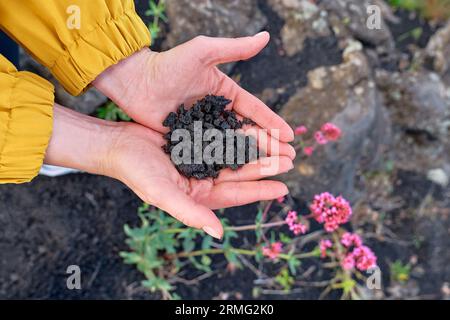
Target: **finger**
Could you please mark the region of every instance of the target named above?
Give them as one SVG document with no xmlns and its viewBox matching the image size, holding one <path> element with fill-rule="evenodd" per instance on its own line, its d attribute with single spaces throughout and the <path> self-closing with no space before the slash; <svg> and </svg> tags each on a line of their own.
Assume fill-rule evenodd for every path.
<svg viewBox="0 0 450 320">
<path fill-rule="evenodd" d="M 214 186 L 205 198 L 198 200 L 204 205 L 212 209 L 224 208 L 243 205 L 259 201 L 275 199 L 288 194 L 288 187 L 283 183 L 278 181 L 262 180 L 261 181 L 229 182 L 220 183 Z"/>
<path fill-rule="evenodd" d="M 269 130 L 270 135 L 275 135 L 275 130 L 279 130 L 279 140 L 285 142 L 290 142 L 294 140 L 294 133 L 291 127 L 287 124 L 285 120 L 278 115 L 260 100 L 242 88 L 230 78 L 223 73 L 223 78 L 216 94 L 230 97 L 231 92 L 232 105 L 232 109 L 244 117 L 251 119 L 262 128 Z"/>
<path fill-rule="evenodd" d="M 221 171 L 218 178 L 214 181 L 216 184 L 226 182 L 231 182 L 252 181 L 287 172 L 293 168 L 292 160 L 288 157 L 284 156 L 275 156 L 257 160 L 247 164 L 237 170 L 233 170 L 229 168 L 225 169 Z M 272 166 L 276 168 L 272 175 L 268 170 L 264 170 L 268 166 Z"/>
<path fill-rule="evenodd" d="M 237 130 L 245 135 L 254 137 L 256 140 L 258 149 L 262 155 L 269 156 L 288 156 L 291 160 L 295 159 L 296 155 L 296 151 L 293 146 L 285 142 L 280 142 L 277 137 L 271 136 L 268 131 L 263 129 L 257 125 L 245 125 L 242 129 Z"/>
<path fill-rule="evenodd" d="M 264 31 L 254 36 L 235 38 L 223 38 L 199 36 L 193 40 L 199 43 L 195 45 L 201 48 L 202 56 L 206 65 L 214 65 L 249 59 L 257 54 L 266 46 L 270 39 L 270 36 L 268 32 Z"/>
<path fill-rule="evenodd" d="M 214 238 L 221 239 L 223 235 L 223 228 L 220 221 L 213 212 L 213 211 L 203 205 L 199 204 L 183 192 L 175 185 L 166 185 L 163 183 L 158 186 L 158 190 L 166 190 L 163 192 L 159 192 L 153 203 L 149 202 L 150 203 L 165 211 L 178 220 L 188 226 L 200 229 L 202 229 Z"/>
</svg>

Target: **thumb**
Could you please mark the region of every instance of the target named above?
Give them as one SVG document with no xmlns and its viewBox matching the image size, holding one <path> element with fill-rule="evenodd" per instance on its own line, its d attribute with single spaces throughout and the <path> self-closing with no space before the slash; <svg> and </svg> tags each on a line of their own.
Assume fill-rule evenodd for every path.
<svg viewBox="0 0 450 320">
<path fill-rule="evenodd" d="M 197 203 L 190 197 L 183 192 L 176 186 L 172 186 L 169 188 L 165 188 L 164 186 L 160 186 L 161 190 L 166 190 L 159 195 L 157 202 L 153 204 L 165 211 L 178 220 L 188 226 L 201 229 L 214 238 L 221 239 L 223 235 L 223 228 L 220 221 L 211 209 L 207 208 L 207 207 Z M 166 191 L 171 189 L 170 193 Z"/>
<path fill-rule="evenodd" d="M 200 51 L 205 58 L 206 63 L 210 65 L 214 65 L 249 59 L 257 54 L 266 46 L 270 39 L 270 36 L 268 32 L 264 31 L 252 36 L 236 38 L 220 38 L 200 36 L 193 40 L 197 42 L 196 46 L 199 47 Z"/>
</svg>

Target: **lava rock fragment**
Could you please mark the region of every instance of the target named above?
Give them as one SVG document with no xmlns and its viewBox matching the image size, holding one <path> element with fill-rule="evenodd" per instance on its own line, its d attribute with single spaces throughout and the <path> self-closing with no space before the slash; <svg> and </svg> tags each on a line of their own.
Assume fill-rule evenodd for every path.
<svg viewBox="0 0 450 320">
<path fill-rule="evenodd" d="M 163 126 L 167 127 L 171 130 L 163 136 L 167 142 L 163 147 L 164 153 L 171 154 L 173 149 L 181 141 L 172 141 L 172 134 L 178 129 L 185 129 L 189 131 L 191 142 L 191 151 L 189 163 L 174 164 L 180 173 L 189 178 L 204 179 L 211 177 L 217 178 L 220 170 L 227 168 L 235 170 L 247 163 L 257 159 L 259 154 L 255 137 L 245 135 L 236 132 L 232 142 L 234 158 L 232 162 L 226 160 L 227 142 L 225 138 L 227 130 L 236 130 L 240 129 L 245 125 L 253 125 L 255 124 L 251 119 L 245 118 L 242 121 L 238 119 L 235 112 L 231 110 L 226 110 L 226 106 L 232 101 L 222 96 L 207 95 L 187 110 L 182 103 L 178 108 L 177 112 L 170 112 L 163 122 Z M 196 122 L 201 123 L 202 133 L 202 144 L 201 151 L 203 152 L 208 145 L 208 142 L 203 141 L 203 132 L 209 129 L 216 129 L 222 133 L 224 138 L 222 142 L 223 148 L 222 161 L 218 162 L 206 163 L 203 158 L 201 163 L 195 163 L 194 159 L 195 155 L 194 140 L 194 128 Z M 238 161 L 238 151 L 241 152 L 241 161 Z M 242 144 L 237 143 L 239 138 L 244 139 Z M 244 146 L 244 151 L 237 148 Z"/>
</svg>

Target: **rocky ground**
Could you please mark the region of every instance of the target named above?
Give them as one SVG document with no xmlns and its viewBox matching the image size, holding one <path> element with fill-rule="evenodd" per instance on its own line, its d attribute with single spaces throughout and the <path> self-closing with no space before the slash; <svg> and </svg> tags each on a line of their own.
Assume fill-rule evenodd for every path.
<svg viewBox="0 0 450 320">
<path fill-rule="evenodd" d="M 344 134 L 340 142 L 321 149 L 311 158 L 297 157 L 295 171 L 281 178 L 289 184 L 292 197 L 307 202 L 315 193 L 327 191 L 343 195 L 352 202 L 354 209 L 352 227 L 362 233 L 378 255 L 383 276 L 383 290 L 367 298 L 403 299 L 410 298 L 450 298 L 450 216 L 450 139 L 450 22 L 423 19 L 417 13 L 392 9 L 382 1 L 352 0 L 250 0 L 238 1 L 216 0 L 167 0 L 168 23 L 153 48 L 165 50 L 200 34 L 231 37 L 251 34 L 267 29 L 273 38 L 267 48 L 253 60 L 221 67 L 245 88 L 258 96 L 277 111 L 293 126 L 304 124 L 314 130 L 327 120 L 341 126 Z M 106 178 L 78 174 L 57 178 L 38 177 L 30 185 L 0 186 L 0 220 L 4 231 L 0 236 L 0 298 L 153 298 L 139 286 L 140 274 L 131 267 L 123 265 L 117 253 L 125 248 L 122 224 L 138 222 L 135 213 L 140 201 L 121 184 Z M 252 298 L 253 273 L 243 270 L 231 275 L 221 271 L 211 279 L 195 285 L 181 285 L 177 291 L 185 298 Z M 57 100 L 90 114 L 106 99 L 93 90 L 79 98 L 72 98 L 58 88 Z M 87 275 L 87 289 L 79 292 L 65 290 L 65 266 L 78 263 Z M 366 25 L 368 4 L 377 3 L 382 12 L 381 30 L 369 30 Z M 226 210 L 234 223 L 252 222 L 255 206 Z M 392 266 L 396 260 L 411 268 L 408 280 L 400 281 L 393 276 Z M 306 288 L 288 298 L 318 298 L 320 290 Z M 40 67 L 28 58 L 24 58 L 24 67 L 33 70 Z M 223 270 L 225 261 L 214 261 L 216 269 Z M 146 4 L 136 3 L 140 13 L 144 13 Z M 259 298 L 287 298 L 267 295 Z"/>
</svg>

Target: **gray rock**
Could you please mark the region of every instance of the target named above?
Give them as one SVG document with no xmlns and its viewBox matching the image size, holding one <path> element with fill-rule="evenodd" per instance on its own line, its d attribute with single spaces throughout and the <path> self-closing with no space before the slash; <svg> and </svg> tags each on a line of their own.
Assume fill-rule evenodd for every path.
<svg viewBox="0 0 450 320">
<path fill-rule="evenodd" d="M 329 143 L 325 146 L 317 146 L 314 154 L 310 157 L 299 155 L 295 162 L 296 169 L 281 178 L 289 185 L 292 196 L 307 199 L 311 199 L 314 194 L 327 191 L 337 194 L 341 194 L 350 200 L 354 200 L 358 196 L 358 192 L 355 188 L 355 176 L 359 170 L 365 170 L 376 164 L 390 138 L 390 124 L 370 72 L 366 57 L 359 49 L 347 50 L 343 57 L 344 63 L 337 66 L 321 67 L 311 71 L 308 75 L 308 85 L 298 90 L 282 108 L 281 115 L 293 127 L 302 124 L 309 128 L 309 133 L 305 136 L 306 146 L 314 143 L 313 134 L 326 122 L 331 122 L 339 126 L 344 134 L 338 142 Z"/>
<path fill-rule="evenodd" d="M 443 82 L 439 75 L 430 71 L 422 69 L 414 72 L 392 73 L 379 70 L 375 73 L 379 89 L 383 94 L 385 104 L 389 113 L 395 133 L 392 145 L 396 168 L 416 172 L 421 174 L 435 168 L 442 168 L 446 173 L 450 172 L 450 90 Z"/>
<path fill-rule="evenodd" d="M 377 71 L 377 81 L 378 85 L 382 90 L 392 119 L 395 124 L 405 129 L 425 131 L 437 138 L 447 136 L 450 119 L 450 90 L 442 81 L 438 74 L 424 70 L 416 72 L 412 71 L 400 73 L 391 73 L 384 71 Z"/>
<path fill-rule="evenodd" d="M 444 189 L 449 183 L 449 178 L 445 171 L 441 168 L 435 168 L 437 169 L 432 169 L 428 171 L 427 175 L 427 179 L 443 187 Z"/>
<path fill-rule="evenodd" d="M 164 46 L 170 48 L 187 41 L 198 35 L 202 35 L 220 37 L 235 37 L 253 35 L 262 29 L 268 21 L 258 8 L 256 0 L 242 0 L 238 1 L 220 0 L 199 0 L 195 1 L 185 0 L 166 0 L 166 7 L 167 15 L 170 22 L 170 31 L 167 36 Z M 229 64 L 221 68 L 227 72 L 231 71 L 233 65 Z"/>
<path fill-rule="evenodd" d="M 269 3 L 277 13 L 285 22 L 285 23 L 281 30 L 280 35 L 284 50 L 288 56 L 292 56 L 303 50 L 303 44 L 306 38 L 312 38 L 320 36 L 328 36 L 332 34 L 327 19 L 327 12 L 320 9 L 317 5 L 310 1 L 306 0 L 269 0 Z"/>
<path fill-rule="evenodd" d="M 387 16 L 392 20 L 393 15 L 389 13 L 387 8 L 381 1 L 361 0 L 322 0 L 321 5 L 332 15 L 337 16 L 332 18 L 334 31 L 338 34 L 344 33 L 348 30 L 353 37 L 366 43 L 386 49 L 391 50 L 395 47 L 392 35 L 383 17 Z M 367 26 L 367 22 L 369 15 L 367 11 L 368 6 L 372 5 L 377 4 L 381 10 L 381 22 L 380 29 L 369 29 Z"/>
<path fill-rule="evenodd" d="M 72 109 L 85 114 L 91 114 L 101 105 L 107 101 L 107 97 L 106 97 L 94 88 L 91 88 L 81 95 L 76 97 L 69 94 L 53 76 L 50 71 L 35 60 L 21 49 L 20 58 L 21 69 L 33 72 L 50 81 L 55 86 L 55 102 Z"/>
<path fill-rule="evenodd" d="M 428 61 L 435 71 L 442 75 L 450 73 L 450 20 L 446 25 L 435 33 L 430 39 L 425 50 L 425 57 Z"/>
</svg>

